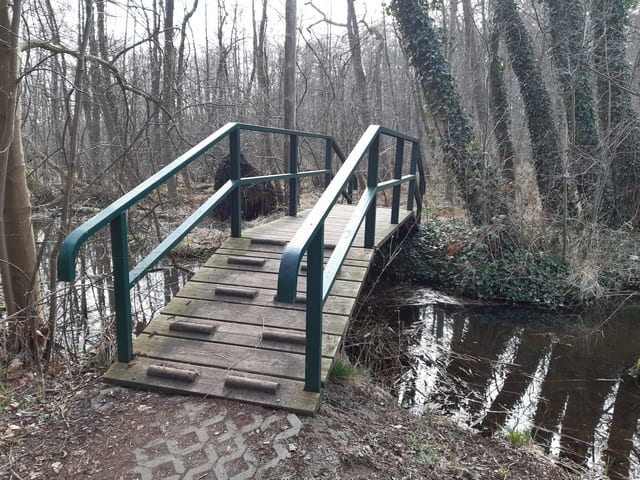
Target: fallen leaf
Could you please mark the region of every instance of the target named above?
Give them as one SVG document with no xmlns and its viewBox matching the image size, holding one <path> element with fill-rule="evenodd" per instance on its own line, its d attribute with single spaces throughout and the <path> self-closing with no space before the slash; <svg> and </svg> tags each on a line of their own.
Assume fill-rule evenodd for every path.
<svg viewBox="0 0 640 480">
<path fill-rule="evenodd" d="M 18 358 L 14 358 L 7 367 L 6 370 L 6 377 L 10 377 L 17 372 L 23 369 L 23 362 Z"/>
</svg>

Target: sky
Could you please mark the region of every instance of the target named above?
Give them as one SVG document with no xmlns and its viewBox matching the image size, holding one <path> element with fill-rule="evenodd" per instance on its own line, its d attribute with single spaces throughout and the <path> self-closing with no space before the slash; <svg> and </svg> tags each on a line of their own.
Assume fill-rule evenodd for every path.
<svg viewBox="0 0 640 480">
<path fill-rule="evenodd" d="M 134 27 L 138 32 L 135 37 L 143 37 L 146 31 L 145 16 L 141 9 L 137 9 L 133 14 L 131 8 L 127 13 L 127 6 L 131 3 L 138 4 L 142 3 L 147 9 L 151 11 L 152 0 L 116 0 L 109 3 L 107 8 L 110 19 L 110 26 L 115 31 L 124 31 L 126 25 L 127 35 L 131 39 Z M 217 23 L 217 0 L 199 0 L 197 10 L 190 22 L 191 28 L 195 39 L 199 44 L 198 37 L 204 37 L 205 18 L 208 18 L 210 38 L 214 35 Z M 274 40 L 279 36 L 284 34 L 285 0 L 268 0 L 268 34 Z M 347 12 L 347 0 L 313 0 L 314 5 L 325 12 L 328 18 L 337 23 L 346 24 Z M 355 7 L 358 18 L 364 17 L 368 22 L 382 18 L 383 4 L 389 0 L 356 0 Z M 239 18 L 245 31 L 250 34 L 252 30 L 251 0 L 225 0 L 227 11 L 231 14 L 234 4 L 238 5 Z M 312 6 L 308 5 L 309 0 L 297 0 L 297 10 L 298 24 L 304 28 L 321 20 L 321 16 Z M 194 0 L 175 0 L 174 20 L 176 24 L 180 23 L 186 11 L 192 7 Z M 256 8 L 256 20 L 260 20 L 262 5 L 262 0 L 254 0 Z M 342 34 L 339 27 L 332 27 L 336 32 Z M 321 23 L 314 28 L 326 28 Z"/>
</svg>

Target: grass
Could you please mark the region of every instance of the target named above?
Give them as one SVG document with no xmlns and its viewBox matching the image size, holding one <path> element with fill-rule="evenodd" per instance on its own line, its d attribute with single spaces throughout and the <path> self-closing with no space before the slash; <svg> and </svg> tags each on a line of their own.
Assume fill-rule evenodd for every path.
<svg viewBox="0 0 640 480">
<path fill-rule="evenodd" d="M 526 430 L 522 432 L 516 430 L 511 428 L 505 430 L 506 435 L 505 435 L 508 440 L 512 443 L 519 445 L 531 444 L 534 440 L 534 436 L 531 430 Z"/>
<path fill-rule="evenodd" d="M 412 458 L 418 465 L 435 465 L 438 461 L 438 457 L 435 445 L 426 444 L 422 444 L 413 432 L 408 432 L 405 436 L 405 441 L 409 447 L 410 447 L 417 453 Z"/>
<path fill-rule="evenodd" d="M 339 361 L 335 361 L 331 369 L 330 373 L 330 377 L 337 378 L 344 378 L 353 376 L 357 374 L 357 369 L 353 366 Z"/>
<path fill-rule="evenodd" d="M 499 471 L 499 475 L 502 480 L 506 480 L 509 478 L 510 474 L 509 469 L 506 467 L 502 466 Z"/>
</svg>

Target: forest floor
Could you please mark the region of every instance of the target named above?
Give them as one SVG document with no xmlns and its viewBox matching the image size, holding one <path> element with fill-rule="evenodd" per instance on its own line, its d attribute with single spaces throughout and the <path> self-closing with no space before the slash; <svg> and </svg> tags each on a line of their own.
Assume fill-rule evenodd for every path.
<svg viewBox="0 0 640 480">
<path fill-rule="evenodd" d="M 76 375 L 60 373 L 43 381 L 29 372 L 13 372 L 11 381 L 3 380 L 0 387 L 0 478 L 15 480 L 38 479 L 222 479 L 231 478 L 302 479 L 322 478 L 361 479 L 584 479 L 576 470 L 555 464 L 532 445 L 516 445 L 503 438 L 486 438 L 436 415 L 416 417 L 396 405 L 395 400 L 383 389 L 364 377 L 354 376 L 328 383 L 320 412 L 313 418 L 219 399 L 173 395 L 108 386 L 100 381 L 101 371 L 92 370 Z"/>
</svg>

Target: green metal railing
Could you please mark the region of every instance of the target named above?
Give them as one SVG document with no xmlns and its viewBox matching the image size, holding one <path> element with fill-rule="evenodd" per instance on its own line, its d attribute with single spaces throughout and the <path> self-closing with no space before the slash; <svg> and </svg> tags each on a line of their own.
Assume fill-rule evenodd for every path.
<svg viewBox="0 0 640 480">
<path fill-rule="evenodd" d="M 368 128 L 290 242 L 286 248 L 280 264 L 278 280 L 277 301 L 295 303 L 299 270 L 303 256 L 307 253 L 306 311 L 305 391 L 320 392 L 321 385 L 322 329 L 322 313 L 325 302 L 361 225 L 365 221 L 364 246 L 371 249 L 375 243 L 376 205 L 377 192 L 386 189 L 393 188 L 391 223 L 399 223 L 401 184 L 409 182 L 406 210 L 413 210 L 415 197 L 416 201 L 416 217 L 419 222 L 424 184 L 421 166 L 419 140 L 376 125 Z M 361 160 L 368 151 L 367 185 L 326 266 L 324 266 L 324 223 L 338 199 L 342 190 L 349 182 Z M 394 179 L 382 182 L 378 181 L 380 138 L 383 134 L 396 139 L 395 152 Z M 411 143 L 409 174 L 402 176 L 405 141 Z M 420 167 L 420 184 L 416 189 L 416 167 Z"/>
<path fill-rule="evenodd" d="M 219 205 L 226 197 L 230 197 L 231 209 L 231 236 L 241 237 L 241 186 L 251 184 L 279 180 L 289 180 L 289 196 L 288 215 L 297 215 L 298 180 L 305 177 L 324 176 L 325 187 L 330 184 L 332 176 L 332 156 L 334 152 L 344 163 L 345 157 L 331 136 L 305 132 L 237 123 L 228 123 L 119 199 L 74 230 L 63 242 L 57 260 L 58 279 L 62 281 L 74 281 L 76 258 L 82 245 L 105 226 L 110 225 L 112 253 L 118 362 L 128 362 L 133 358 L 130 290 L 140 279 L 164 257 L 197 225 Z M 133 268 L 129 271 L 129 260 L 127 230 L 127 210 L 133 206 L 214 146 L 229 137 L 230 167 L 230 179 L 201 206 Z M 240 162 L 240 131 L 262 132 L 289 136 L 289 173 L 242 178 Z M 298 144 L 300 138 L 315 138 L 325 140 L 325 169 L 298 172 Z M 342 188 L 340 193 L 350 198 L 350 187 L 347 194 Z"/>
</svg>

